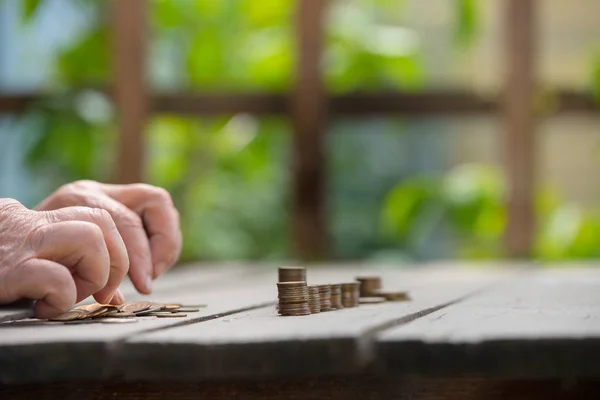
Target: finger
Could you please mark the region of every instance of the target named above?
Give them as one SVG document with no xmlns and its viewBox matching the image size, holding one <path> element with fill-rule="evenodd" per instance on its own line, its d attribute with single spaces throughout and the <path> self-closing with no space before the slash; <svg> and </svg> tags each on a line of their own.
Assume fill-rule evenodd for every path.
<svg viewBox="0 0 600 400">
<path fill-rule="evenodd" d="M 110 270 L 108 280 L 106 286 L 100 289 L 94 296 L 100 303 L 106 303 L 112 299 L 116 291 L 129 269 L 129 259 L 126 246 L 117 227 L 110 214 L 106 211 L 100 208 L 78 207 L 66 207 L 58 210 L 47 212 L 47 218 L 54 222 L 77 221 L 83 221 L 95 224 L 102 230 L 103 237 L 110 257 Z"/>
<path fill-rule="evenodd" d="M 77 290 L 74 280 L 68 269 L 57 263 L 47 260 L 34 258 L 27 261 L 17 269 L 15 273 L 6 275 L 4 284 L 11 289 L 10 294 L 13 298 L 6 300 L 11 301 L 22 298 L 37 300 L 34 307 L 34 312 L 36 317 L 45 319 L 54 317 L 70 310 L 76 304 Z"/>
<path fill-rule="evenodd" d="M 162 274 L 175 263 L 180 254 L 182 243 L 179 214 L 174 206 L 170 195 L 166 190 L 148 185 L 142 184 L 135 184 L 131 185 L 102 185 L 107 194 L 136 212 L 142 217 L 149 239 L 155 278 Z"/>
<path fill-rule="evenodd" d="M 30 238 L 31 244 L 38 258 L 46 259 L 63 265 L 72 273 L 77 291 L 76 301 L 78 302 L 97 292 L 106 286 L 109 278 L 110 264 L 110 257 L 104 239 L 102 230 L 95 224 L 82 221 L 67 221 L 45 225 L 37 229 Z M 96 299 L 102 301 L 105 299 Z"/>
<path fill-rule="evenodd" d="M 87 202 L 92 204 L 97 207 L 107 211 L 110 215 L 125 245 L 130 265 L 129 270 L 129 275 L 133 284 L 140 293 L 150 294 L 151 290 L 153 274 L 152 261 L 149 241 L 140 216 L 130 209 L 116 200 L 105 195 L 99 193 L 87 198 Z"/>
</svg>

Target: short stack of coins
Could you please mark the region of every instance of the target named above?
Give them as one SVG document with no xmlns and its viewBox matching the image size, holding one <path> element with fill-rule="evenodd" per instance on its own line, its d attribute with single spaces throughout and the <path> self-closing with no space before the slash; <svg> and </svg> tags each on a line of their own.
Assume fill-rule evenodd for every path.
<svg viewBox="0 0 600 400">
<path fill-rule="evenodd" d="M 319 287 L 315 285 L 311 286 L 308 286 L 308 292 L 309 298 L 308 303 L 311 314 L 320 313 L 321 309 L 320 295 L 319 291 Z"/>
<path fill-rule="evenodd" d="M 306 282 L 306 267 L 280 267 L 278 270 L 278 282 Z"/>
<path fill-rule="evenodd" d="M 330 285 L 331 291 L 331 295 L 330 297 L 332 309 L 341 309 L 343 308 L 342 299 L 342 291 L 341 284 L 332 284 Z"/>
<path fill-rule="evenodd" d="M 323 312 L 332 310 L 331 297 L 331 289 L 330 285 L 319 285 L 318 287 L 320 299 L 320 310 Z"/>
<path fill-rule="evenodd" d="M 305 281 L 299 281 L 295 282 L 281 282 L 277 283 L 278 291 L 278 309 L 280 315 L 293 316 L 310 315 L 311 311 L 309 307 L 309 292 Z"/>
<path fill-rule="evenodd" d="M 360 295 L 360 282 L 354 282 L 350 283 L 344 283 L 341 285 L 342 291 L 342 303 L 344 308 L 356 307 L 359 305 Z"/>
<path fill-rule="evenodd" d="M 367 277 L 357 277 L 356 280 L 361 283 L 360 288 L 360 297 L 377 297 L 380 290 L 381 290 L 382 286 L 381 278 L 377 276 L 371 276 Z"/>
</svg>

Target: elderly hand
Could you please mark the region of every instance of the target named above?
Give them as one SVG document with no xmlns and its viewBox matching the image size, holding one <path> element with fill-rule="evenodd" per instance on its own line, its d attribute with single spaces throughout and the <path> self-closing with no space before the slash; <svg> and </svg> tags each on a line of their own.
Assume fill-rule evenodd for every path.
<svg viewBox="0 0 600 400">
<path fill-rule="evenodd" d="M 78 181 L 61 187 L 35 208 L 39 210 L 54 210 L 65 207 L 76 206 L 84 206 L 106 210 L 111 216 L 126 247 L 130 262 L 129 277 L 138 291 L 148 295 L 151 291 L 152 281 L 171 267 L 178 259 L 182 243 L 182 239 L 179 224 L 179 215 L 168 192 L 163 189 L 144 184 L 118 185 L 103 184 L 92 181 Z"/>
<path fill-rule="evenodd" d="M 29 210 L 17 201 L 8 199 L 0 199 L 0 303 L 7 303 L 26 298 L 37 300 L 34 307 L 35 315 L 40 318 L 49 318 L 70 310 L 74 304 L 91 295 L 100 303 L 122 303 L 124 299 L 118 288 L 128 269 L 129 263 L 126 247 L 110 215 L 104 210 L 85 207 L 71 207 L 49 212 L 41 212 Z"/>
</svg>

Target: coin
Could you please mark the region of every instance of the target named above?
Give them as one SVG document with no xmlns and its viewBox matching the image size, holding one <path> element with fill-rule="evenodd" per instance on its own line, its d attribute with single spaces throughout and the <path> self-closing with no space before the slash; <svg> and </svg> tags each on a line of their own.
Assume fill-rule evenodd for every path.
<svg viewBox="0 0 600 400">
<path fill-rule="evenodd" d="M 119 309 L 123 312 L 127 312 L 136 313 L 149 309 L 151 305 L 151 303 L 147 301 L 134 301 L 136 302 L 127 303 L 123 304 Z"/>
<path fill-rule="evenodd" d="M 181 308 L 173 310 L 171 310 L 171 313 L 178 313 L 195 312 L 199 312 L 200 310 L 199 308 L 181 307 Z"/>
<path fill-rule="evenodd" d="M 163 309 L 166 310 L 176 310 L 182 307 L 182 305 L 180 304 L 166 304 Z"/>
<path fill-rule="evenodd" d="M 82 310 L 75 310 L 75 309 L 50 319 L 48 320 L 53 321 L 71 321 L 76 320 L 82 315 L 86 314 L 86 311 Z"/>
<path fill-rule="evenodd" d="M 143 316 L 149 314 L 153 312 L 157 312 L 162 310 L 162 305 L 160 305 L 152 304 L 150 307 L 144 310 L 133 313 L 137 316 Z"/>
<path fill-rule="evenodd" d="M 382 286 L 381 279 L 379 276 L 369 276 L 367 277 L 357 277 L 356 280 L 361 283 L 360 288 L 360 297 L 371 297 L 376 295 L 376 292 L 380 290 Z"/>
<path fill-rule="evenodd" d="M 112 311 L 104 315 L 103 316 L 103 317 L 112 318 L 131 318 L 136 317 L 136 314 L 128 312 Z"/>
<path fill-rule="evenodd" d="M 279 304 L 278 302 L 278 310 L 280 315 L 292 315 L 297 316 L 310 314 L 309 301 L 309 292 L 305 281 L 292 281 L 290 282 L 281 282 L 277 283 Z"/>
<path fill-rule="evenodd" d="M 177 313 L 171 312 L 152 312 L 147 314 L 147 316 L 153 316 L 161 318 L 170 318 L 185 317 L 188 315 L 185 313 L 180 313 L 182 312 Z"/>
<path fill-rule="evenodd" d="M 342 301 L 341 298 L 342 295 L 341 284 L 331 284 L 330 287 L 331 292 L 330 297 L 331 305 L 332 309 L 342 309 L 343 307 Z"/>
<path fill-rule="evenodd" d="M 278 270 L 278 282 L 285 282 L 306 281 L 306 267 L 280 267 Z"/>
<path fill-rule="evenodd" d="M 320 299 L 320 311 L 323 312 L 329 311 L 333 310 L 331 300 L 331 286 L 329 285 L 319 285 L 318 287 Z"/>
<path fill-rule="evenodd" d="M 319 290 L 318 286 L 308 286 L 309 298 L 308 303 L 311 314 L 320 313 L 321 309 Z"/>
<path fill-rule="evenodd" d="M 341 283 L 342 295 L 342 303 L 344 308 L 356 307 L 359 305 L 360 291 L 360 282 L 353 282 L 349 283 Z"/>
<path fill-rule="evenodd" d="M 377 295 L 383 297 L 388 301 L 410 301 L 411 299 L 407 292 L 403 291 L 379 291 L 378 290 Z"/>
</svg>

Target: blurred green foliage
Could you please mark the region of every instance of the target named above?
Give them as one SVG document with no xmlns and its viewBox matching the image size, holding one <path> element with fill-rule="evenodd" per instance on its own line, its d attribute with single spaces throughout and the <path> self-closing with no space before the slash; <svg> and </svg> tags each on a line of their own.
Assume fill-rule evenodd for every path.
<svg viewBox="0 0 600 400">
<path fill-rule="evenodd" d="M 398 241 L 407 253 L 413 253 L 420 243 L 430 241 L 434 232 L 445 227 L 449 229 L 449 237 L 454 239 L 455 256 L 470 259 L 491 259 L 503 256 L 501 243 L 507 217 L 504 205 L 507 194 L 507 186 L 501 170 L 487 165 L 465 164 L 455 167 L 444 175 L 426 176 L 416 176 L 401 183 L 392 190 L 387 197 L 382 210 L 382 227 L 386 234 Z M 542 261 L 554 261 L 600 257 L 600 212 L 587 210 L 580 206 L 564 202 L 558 193 L 550 188 L 539 188 L 534 201 L 538 224 L 532 257 Z"/>
<path fill-rule="evenodd" d="M 183 259 L 282 258 L 287 252 L 287 204 L 289 157 L 289 127 L 283 119 L 241 115 L 204 119 L 157 114 L 149 125 L 147 160 L 148 182 L 168 188 L 181 212 L 184 237 Z M 258 90 L 281 92 L 291 89 L 295 60 L 294 19 L 296 0 L 267 0 L 259 2 L 248 0 L 150 0 L 150 80 L 157 90 L 245 91 Z M 115 117 L 111 101 L 98 89 L 110 83 L 110 61 L 107 2 L 96 0 L 69 0 L 86 18 L 88 27 L 57 53 L 50 86 L 52 94 L 34 107 L 29 115 L 42 128 L 28 155 L 29 166 L 46 180 L 47 189 L 77 179 L 110 180 L 115 151 Z M 399 26 L 379 22 L 383 14 L 400 6 L 397 1 L 382 0 L 332 1 L 327 18 L 326 83 L 331 91 L 339 93 L 363 89 L 399 87 L 407 90 L 419 88 L 424 79 L 415 33 Z M 46 0 L 27 2 L 22 9 L 24 21 L 30 21 Z"/>
<path fill-rule="evenodd" d="M 287 205 L 290 133 L 286 120 L 239 115 L 204 119 L 156 114 L 147 130 L 147 181 L 168 188 L 181 212 L 184 243 L 182 259 L 269 259 L 285 257 L 288 247 Z M 292 87 L 295 61 L 294 16 L 296 0 L 154 0 L 149 2 L 151 27 L 149 60 L 151 81 L 155 90 L 244 91 L 258 90 L 284 92 Z M 110 61 L 107 1 L 97 0 L 66 0 L 79 9 L 88 22 L 85 30 L 57 53 L 49 87 L 52 92 L 27 115 L 41 128 L 28 154 L 29 165 L 43 180 L 47 191 L 63 183 L 78 179 L 110 180 L 115 152 L 115 114 L 109 98 L 97 89 L 110 83 Z M 489 166 L 462 165 L 443 175 L 416 176 L 403 180 L 386 195 L 380 214 L 383 239 L 362 238 L 368 246 L 379 240 L 409 256 L 417 255 L 442 230 L 450 240 L 456 256 L 471 258 L 501 257 L 501 236 L 506 223 L 506 186 L 501 172 Z M 382 89 L 419 90 L 427 80 L 417 33 L 394 22 L 392 16 L 402 14 L 402 0 L 332 0 L 327 18 L 326 49 L 323 62 L 327 89 L 334 93 Z M 600 215 L 560 201 L 558 194 L 544 188 L 537 196 L 537 212 L 541 222 L 536 239 L 535 258 L 549 260 L 599 256 Z M 458 48 L 467 48 L 475 42 L 479 31 L 478 0 L 455 0 L 454 43 Z M 356 173 L 356 162 L 344 156 L 330 173 L 346 189 L 367 182 L 370 191 L 386 191 L 390 183 L 373 183 L 366 172 Z M 376 236 L 377 224 L 357 217 L 351 194 L 340 223 L 350 246 L 360 247 L 353 234 Z M 34 20 L 45 0 L 25 0 L 22 9 L 23 22 Z M 362 151 L 361 141 L 348 134 L 339 148 Z M 594 62 L 594 91 L 600 99 L 600 62 Z M 361 202 L 360 215 L 369 215 Z M 352 258 L 361 255 L 350 251 Z"/>
</svg>

